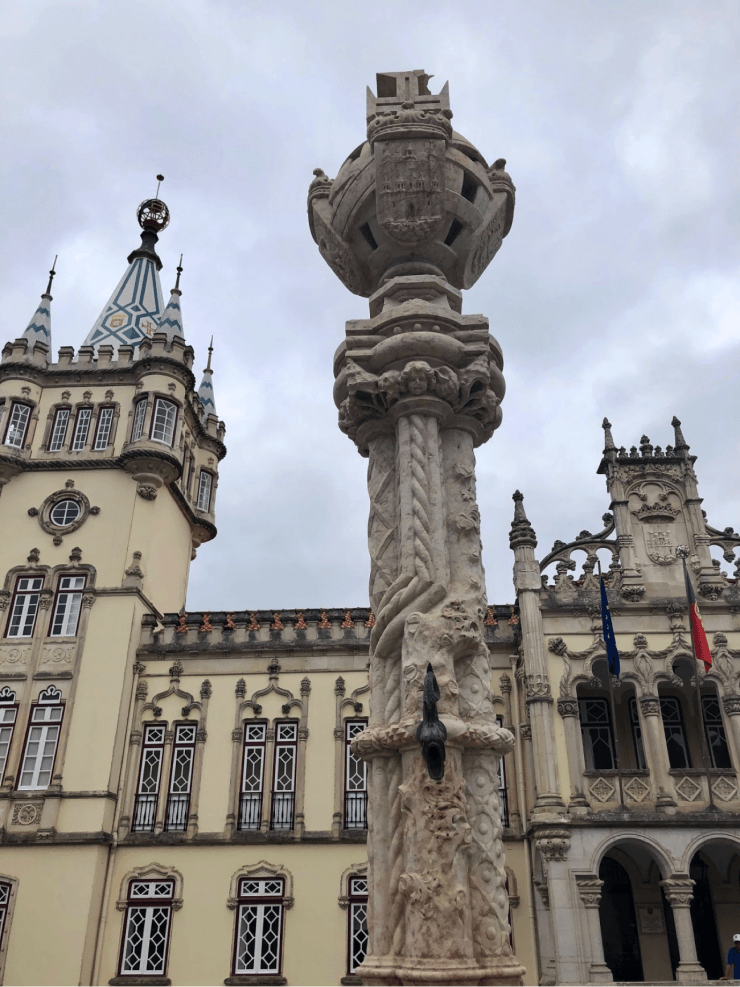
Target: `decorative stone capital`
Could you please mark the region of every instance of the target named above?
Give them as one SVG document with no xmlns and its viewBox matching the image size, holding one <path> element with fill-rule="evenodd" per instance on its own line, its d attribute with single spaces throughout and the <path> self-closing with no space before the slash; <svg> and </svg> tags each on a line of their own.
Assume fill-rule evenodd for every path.
<svg viewBox="0 0 740 987">
<path fill-rule="evenodd" d="M 660 715 L 660 701 L 658 697 L 648 695 L 640 698 L 639 701 L 641 710 L 644 716 L 656 716 Z"/>
<path fill-rule="evenodd" d="M 598 908 L 601 898 L 601 889 L 604 883 L 601 879 L 594 875 L 576 875 L 576 882 L 581 900 L 586 908 Z"/>
<path fill-rule="evenodd" d="M 232 732 L 231 736 L 234 743 L 239 743 L 243 736 L 243 732 L 241 729 L 235 728 Z"/>
<path fill-rule="evenodd" d="M 722 705 L 726 715 L 732 716 L 740 714 L 740 695 L 734 694 L 729 694 L 722 697 Z"/>
<path fill-rule="evenodd" d="M 689 908 L 693 897 L 693 889 L 695 882 L 687 876 L 680 878 L 672 878 L 660 881 L 661 886 L 673 909 L 674 908 Z"/>
<path fill-rule="evenodd" d="M 545 676 L 537 674 L 529 674 L 525 675 L 526 703 L 537 702 L 553 702 L 552 698 L 551 689 L 549 682 Z"/>
<path fill-rule="evenodd" d="M 558 712 L 561 717 L 579 717 L 579 707 L 577 698 L 568 696 L 558 699 L 557 704 L 557 708 Z"/>
<path fill-rule="evenodd" d="M 535 845 L 542 855 L 545 860 L 549 862 L 553 860 L 565 860 L 569 851 L 571 844 L 571 839 L 569 831 L 552 829 L 554 830 L 538 830 L 535 834 Z"/>
</svg>

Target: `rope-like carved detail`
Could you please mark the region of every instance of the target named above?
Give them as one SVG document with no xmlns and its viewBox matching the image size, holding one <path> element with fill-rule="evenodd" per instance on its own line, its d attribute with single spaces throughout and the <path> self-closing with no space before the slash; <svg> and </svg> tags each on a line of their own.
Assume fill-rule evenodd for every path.
<svg viewBox="0 0 740 987">
<path fill-rule="evenodd" d="M 398 559 L 396 512 L 396 488 L 395 439 L 389 436 L 378 440 L 371 451 L 367 482 L 370 504 L 368 523 L 368 542 L 371 560 L 371 568 L 369 585 L 371 605 L 376 613 L 382 596 L 392 584 L 397 573 Z"/>
<path fill-rule="evenodd" d="M 390 877 L 389 884 L 393 896 L 389 919 L 389 928 L 393 929 L 393 954 L 398 955 L 402 953 L 405 940 L 405 896 L 400 889 L 400 880 L 404 867 L 403 849 L 404 845 L 403 835 L 402 806 L 400 787 L 402 779 L 402 760 L 400 756 L 393 758 L 393 766 L 388 777 L 387 803 L 391 807 L 389 815 L 389 828 L 392 834 L 388 860 Z"/>
</svg>

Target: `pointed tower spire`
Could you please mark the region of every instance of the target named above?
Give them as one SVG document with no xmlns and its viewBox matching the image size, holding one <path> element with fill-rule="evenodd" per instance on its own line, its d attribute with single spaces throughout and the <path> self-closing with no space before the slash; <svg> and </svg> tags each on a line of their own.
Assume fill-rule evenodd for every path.
<svg viewBox="0 0 740 987">
<path fill-rule="evenodd" d="M 51 335 L 50 304 L 52 300 L 51 291 L 52 280 L 55 275 L 55 268 L 57 256 L 49 273 L 49 278 L 46 290 L 42 295 L 39 305 L 22 335 L 22 338 L 28 339 L 31 347 L 37 342 L 43 342 L 51 349 Z"/>
<path fill-rule="evenodd" d="M 163 313 L 157 331 L 166 333 L 168 342 L 172 342 L 175 337 L 184 339 L 180 298 L 182 293 L 179 286 L 182 270 L 182 254 L 177 269 L 177 274 L 175 286 L 171 291 L 170 299 Z"/>
<path fill-rule="evenodd" d="M 207 366 L 203 372 L 203 377 L 198 392 L 199 397 L 204 408 L 206 415 L 217 415 L 215 401 L 212 379 L 213 372 L 211 368 L 211 363 L 213 348 L 213 337 L 211 337 L 211 342 L 208 348 L 208 357 Z"/>
<path fill-rule="evenodd" d="M 537 544 L 536 534 L 527 517 L 523 504 L 523 494 L 518 490 L 511 496 L 515 503 L 514 517 L 511 525 L 510 536 L 510 545 L 512 549 L 522 545 L 529 545 L 534 548 Z"/>
<path fill-rule="evenodd" d="M 675 437 L 675 448 L 677 452 L 685 453 L 689 451 L 690 448 L 685 439 L 681 427 L 681 422 L 675 415 L 672 420 L 671 424 L 674 429 Z"/>
<path fill-rule="evenodd" d="M 608 452 L 616 449 L 611 430 L 611 424 L 606 417 L 603 420 L 602 425 L 605 435 L 605 440 L 604 455 Z"/>
<path fill-rule="evenodd" d="M 166 228 L 170 220 L 169 210 L 164 202 L 157 197 L 141 203 L 137 211 L 137 219 L 142 229 L 141 246 L 128 255 L 128 268 L 85 340 L 85 345 L 91 345 L 96 348 L 104 344 L 113 346 L 116 353 L 120 345 L 137 345 L 146 337 L 151 337 L 157 329 L 164 307 L 158 272 L 162 269 L 162 263 L 155 249 L 159 233 Z M 161 183 L 163 176 L 158 175 L 157 180 Z"/>
</svg>

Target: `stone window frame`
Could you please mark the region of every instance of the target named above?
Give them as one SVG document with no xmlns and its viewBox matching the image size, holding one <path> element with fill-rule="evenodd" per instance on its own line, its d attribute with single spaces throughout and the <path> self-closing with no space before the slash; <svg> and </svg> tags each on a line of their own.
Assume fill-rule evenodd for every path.
<svg viewBox="0 0 740 987">
<path fill-rule="evenodd" d="M 42 442 L 42 449 L 48 453 L 53 454 L 63 452 L 67 445 L 69 428 L 70 422 L 73 417 L 73 407 L 70 401 L 62 401 L 52 405 L 47 416 L 47 423 L 44 436 Z M 62 412 L 67 412 L 67 419 L 61 443 L 57 449 L 51 449 L 51 442 L 55 431 L 58 415 Z"/>
<path fill-rule="evenodd" d="M 156 862 L 150 864 L 133 868 L 126 873 L 121 882 L 116 908 L 122 915 L 119 950 L 116 969 L 118 974 L 107 982 L 111 985 L 162 985 L 162 987 L 169 987 L 171 980 L 166 975 L 172 945 L 174 914 L 170 915 L 165 971 L 163 975 L 123 975 L 119 973 L 121 965 L 126 932 L 128 909 L 130 905 L 129 889 L 132 881 L 170 880 L 174 882 L 173 896 L 169 900 L 172 913 L 179 911 L 183 907 L 184 897 L 184 883 L 182 873 L 174 867 L 166 867 Z"/>
<path fill-rule="evenodd" d="M 141 746 L 145 727 L 151 723 L 165 726 L 164 754 L 161 766 L 153 834 L 148 832 L 148 838 L 156 837 L 164 832 L 168 797 L 162 798 L 163 782 L 167 778 L 166 796 L 169 790 L 174 743 L 175 730 L 178 725 L 196 725 L 196 746 L 192 774 L 187 829 L 182 835 L 189 840 L 195 837 L 198 831 L 198 815 L 205 744 L 207 740 L 207 725 L 208 707 L 211 694 L 211 682 L 206 679 L 201 684 L 199 701 L 190 693 L 180 688 L 180 677 L 183 673 L 182 665 L 177 661 L 169 668 L 170 684 L 168 689 L 159 693 L 147 702 L 148 679 L 140 679 L 136 690 L 135 705 L 129 742 L 128 762 L 125 768 L 126 784 L 122 813 L 119 824 L 119 840 L 131 834 L 140 773 L 141 755 L 137 756 L 135 748 Z M 163 711 L 160 703 L 172 696 L 185 701 L 180 717 L 175 717 L 172 721 L 160 719 Z M 190 718 L 193 711 L 198 711 L 198 720 Z"/>
<path fill-rule="evenodd" d="M 0 872 L 0 882 L 9 886 L 9 892 L 8 899 L 5 909 L 5 914 L 0 937 L 0 986 L 4 983 L 5 964 L 7 959 L 8 947 L 19 883 L 19 879 Z"/>
<path fill-rule="evenodd" d="M 31 400 L 28 396 L 6 395 L 7 405 L 7 412 L 2 433 L 2 446 L 20 452 L 30 449 L 35 433 L 35 425 L 38 415 L 38 402 Z M 23 405 L 29 408 L 29 414 L 24 431 L 21 445 L 8 445 L 7 438 L 15 405 Z"/>
<path fill-rule="evenodd" d="M 364 862 L 352 865 L 343 871 L 340 878 L 340 893 L 338 899 L 339 907 L 347 912 L 346 949 L 345 970 L 347 975 L 342 979 L 342 983 L 360 983 L 359 978 L 351 969 L 352 945 L 351 941 L 352 933 L 352 911 L 353 897 L 351 893 L 350 884 L 351 879 L 356 878 L 368 879 L 368 862 Z"/>
<path fill-rule="evenodd" d="M 335 763 L 334 808 L 332 824 L 332 837 L 339 840 L 344 831 L 344 799 L 346 744 L 346 720 L 367 719 L 363 714 L 363 704 L 358 697 L 370 692 L 369 681 L 353 690 L 350 696 L 346 697 L 345 681 L 340 675 L 335 682 L 335 725 L 334 729 L 335 749 Z"/>
<path fill-rule="evenodd" d="M 150 417 L 149 432 L 149 441 L 157 443 L 171 449 L 175 450 L 178 431 L 182 416 L 182 405 L 180 401 L 176 400 L 172 394 L 165 395 L 158 392 L 152 392 L 153 396 L 152 408 Z M 154 438 L 154 430 L 157 406 L 161 403 L 171 405 L 175 410 L 172 428 L 171 440 L 168 442 L 164 439 Z"/>
<path fill-rule="evenodd" d="M 127 431 L 127 439 L 124 445 L 145 441 L 155 443 L 159 446 L 177 451 L 184 418 L 184 404 L 173 392 L 153 389 L 148 391 L 140 390 L 134 396 L 130 413 L 130 425 Z M 172 443 L 168 445 L 165 441 L 152 438 L 154 422 L 154 410 L 158 400 L 165 401 L 175 406 L 176 414 L 173 429 Z M 134 440 L 133 431 L 136 418 L 136 409 L 143 400 L 146 404 L 142 424 L 141 434 Z"/>
<path fill-rule="evenodd" d="M 290 717 L 290 710 L 296 707 L 299 711 L 293 829 L 284 831 L 295 839 L 301 839 L 305 830 L 305 773 L 308 734 L 308 717 L 311 683 L 306 675 L 301 682 L 301 699 L 294 697 L 291 691 L 279 686 L 280 665 L 275 658 L 268 668 L 269 682 L 267 687 L 255 691 L 250 698 L 246 699 L 246 683 L 244 679 L 238 680 L 235 691 L 236 699 L 235 721 L 232 733 L 232 755 L 228 809 L 224 833 L 227 838 L 236 833 L 240 801 L 242 754 L 244 743 L 244 723 L 252 720 L 248 715 L 250 710 L 254 719 L 267 719 L 266 747 L 264 773 L 270 780 L 270 799 L 265 798 L 264 783 L 260 832 L 264 834 L 270 831 L 270 822 L 272 815 L 272 780 L 274 776 L 275 735 L 277 723 Z M 273 693 L 284 699 L 280 716 L 275 717 L 272 721 L 262 716 L 262 705 L 258 700 Z"/>
<path fill-rule="evenodd" d="M 70 718 L 64 715 L 67 711 L 68 697 L 64 696 L 61 688 L 52 682 L 47 686 L 41 689 L 36 700 L 30 701 L 25 734 L 20 750 L 20 755 L 14 783 L 14 790 L 18 792 L 24 792 L 30 797 L 34 794 L 48 792 L 54 784 L 55 770 L 58 767 L 62 750 L 62 740 L 65 723 Z M 60 708 L 62 712 L 58 721 L 43 721 L 44 724 L 58 725 L 58 730 L 52 763 L 49 773 L 49 782 L 45 787 L 21 788 L 20 785 L 31 729 L 41 724 L 33 720 L 34 711 L 38 708 L 44 708 L 49 709 Z M 56 690 L 59 698 L 41 698 L 46 693 L 52 697 L 52 690 Z"/>
<path fill-rule="evenodd" d="M 90 516 L 96 516 L 101 512 L 99 507 L 91 505 L 89 499 L 82 491 L 65 486 L 65 488 L 53 492 L 46 497 L 39 508 L 32 507 L 28 509 L 28 515 L 37 517 L 40 526 L 44 532 L 55 537 L 62 537 L 70 534 L 77 530 L 87 521 Z M 51 521 L 51 512 L 58 503 L 65 500 L 74 500 L 80 508 L 80 513 L 74 521 L 64 526 L 58 526 Z"/>
<path fill-rule="evenodd" d="M 67 572 L 58 574 L 55 579 L 56 585 L 52 606 L 50 608 L 50 619 L 46 635 L 47 639 L 53 637 L 55 641 L 74 640 L 78 637 L 83 616 L 83 609 L 82 601 L 88 588 L 88 574 L 85 570 L 78 572 Z M 80 606 L 75 627 L 74 634 L 56 635 L 52 633 L 60 596 L 62 592 L 80 594 Z M 62 590 L 61 583 L 64 578 L 83 578 L 84 582 L 81 588 Z"/>
<path fill-rule="evenodd" d="M 196 499 L 196 509 L 205 513 L 212 513 L 212 508 L 216 484 L 216 473 L 212 470 L 201 466 L 198 471 L 198 487 Z M 207 504 L 205 507 L 201 506 L 202 481 L 204 476 L 208 476 L 209 480 Z"/>
<path fill-rule="evenodd" d="M 265 800 L 265 784 L 267 769 L 267 735 L 270 728 L 270 721 L 262 718 L 242 719 L 242 749 L 238 787 L 239 792 L 237 810 L 236 829 L 243 832 L 259 831 L 261 826 L 263 805 Z M 259 805 L 259 818 L 257 827 L 242 827 L 241 823 L 242 811 L 242 799 L 245 794 L 256 794 L 252 792 L 248 793 L 243 791 L 244 779 L 244 770 L 247 747 L 259 747 L 262 751 L 261 781 Z M 246 733 L 249 725 L 259 725 L 264 727 L 264 739 L 260 741 L 255 739 L 249 739 Z"/>
<path fill-rule="evenodd" d="M 10 735 L 8 741 L 8 746 L 4 764 L 0 768 L 0 788 L 5 784 L 5 777 L 12 752 L 13 741 L 15 737 L 20 713 L 20 702 L 16 691 L 11 689 L 7 684 L 0 691 L 0 711 L 10 709 L 14 710 L 15 715 L 11 723 L 6 720 L 0 721 L 0 729 L 5 729 L 10 728 Z M 2 979 L 0 974 L 0 983 L 1 985 Z"/>
<path fill-rule="evenodd" d="M 7 616 L 3 630 L 2 641 L 23 641 L 30 642 L 34 639 L 39 623 L 39 613 L 43 608 L 42 601 L 46 602 L 48 607 L 48 594 L 44 595 L 46 584 L 45 574 L 40 572 L 28 571 L 27 567 L 17 567 L 21 570 L 14 574 L 12 585 L 12 590 L 8 592 Z M 26 595 L 32 595 L 37 592 L 39 598 L 30 635 L 16 635 L 10 636 L 9 631 L 17 597 L 22 592 Z M 37 590 L 23 591 L 19 589 L 19 584 L 22 579 L 41 579 L 41 587 Z"/>
<path fill-rule="evenodd" d="M 227 902 L 227 908 L 235 912 L 230 969 L 232 974 L 224 980 L 224 985 L 246 985 L 255 983 L 286 984 L 287 980 L 282 975 L 284 959 L 285 932 L 286 920 L 285 912 L 292 908 L 294 903 L 294 881 L 292 872 L 282 865 L 270 863 L 264 859 L 257 863 L 244 865 L 232 875 Z M 238 894 L 240 881 L 244 879 L 265 880 L 270 878 L 283 880 L 283 890 L 279 974 L 234 974 L 240 899 Z"/>
<path fill-rule="evenodd" d="M 75 404 L 74 409 L 74 423 L 69 438 L 69 447 L 68 451 L 70 455 L 75 455 L 85 453 L 89 451 L 88 447 L 93 423 L 94 407 L 93 403 L 89 400 L 84 400 Z M 79 448 L 73 448 L 80 422 L 80 417 L 83 412 L 89 412 L 89 417 L 84 435 L 84 440 Z"/>
<path fill-rule="evenodd" d="M 97 413 L 95 417 L 95 423 L 92 440 L 90 444 L 90 453 L 105 453 L 113 449 L 115 441 L 118 423 L 120 415 L 120 404 L 111 400 L 107 400 L 97 405 Z M 110 427 L 106 444 L 100 449 L 96 448 L 101 424 L 102 411 L 111 410 L 112 413 Z"/>
</svg>

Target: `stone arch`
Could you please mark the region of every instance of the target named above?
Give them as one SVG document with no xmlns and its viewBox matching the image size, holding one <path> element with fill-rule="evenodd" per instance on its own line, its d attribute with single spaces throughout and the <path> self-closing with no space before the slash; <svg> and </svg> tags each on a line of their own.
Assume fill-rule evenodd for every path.
<svg viewBox="0 0 740 987">
<path fill-rule="evenodd" d="M 629 847 L 633 846 L 646 853 L 654 860 L 663 879 L 667 879 L 680 868 L 674 866 L 674 862 L 665 850 L 655 840 L 641 833 L 631 833 L 628 837 L 621 833 L 617 833 L 604 839 L 594 851 L 589 870 L 598 875 L 601 860 L 612 850 L 617 848 L 629 854 Z"/>
<path fill-rule="evenodd" d="M 236 909 L 238 902 L 238 881 L 244 878 L 258 879 L 281 877 L 285 880 L 285 890 L 283 904 L 286 909 L 291 908 L 294 903 L 293 888 L 294 884 L 292 873 L 282 865 L 273 864 L 267 861 L 263 860 L 257 863 L 244 865 L 235 872 L 231 877 L 227 907 L 232 910 Z"/>
<path fill-rule="evenodd" d="M 702 833 L 696 836 L 687 846 L 682 857 L 680 869 L 683 873 L 688 873 L 691 862 L 695 854 L 715 843 L 728 843 L 733 845 L 739 858 L 740 858 L 740 833 L 728 830 L 714 831 L 710 833 Z"/>
<path fill-rule="evenodd" d="M 183 906 L 183 877 L 180 871 L 173 867 L 164 866 L 156 862 L 150 864 L 133 868 L 125 874 L 120 884 L 119 897 L 116 903 L 117 910 L 124 911 L 128 905 L 128 887 L 131 880 L 173 880 L 175 885 L 172 903 L 173 909 L 178 910 Z"/>
</svg>

